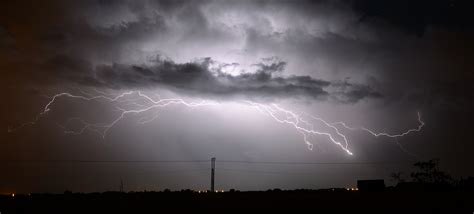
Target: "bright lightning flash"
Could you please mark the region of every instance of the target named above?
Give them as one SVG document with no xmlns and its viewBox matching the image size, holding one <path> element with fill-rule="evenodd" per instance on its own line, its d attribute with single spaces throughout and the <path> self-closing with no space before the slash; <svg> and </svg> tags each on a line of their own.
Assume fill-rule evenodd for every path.
<svg viewBox="0 0 474 214">
<path fill-rule="evenodd" d="M 97 132 L 105 139 L 109 130 L 128 115 L 133 114 L 137 115 L 173 105 L 180 105 L 191 108 L 208 106 L 213 105 L 221 105 L 217 102 L 204 100 L 197 102 L 189 102 L 179 98 L 155 99 L 139 91 L 132 91 L 126 92 L 114 97 L 108 96 L 106 93 L 95 90 L 100 95 L 94 96 L 81 90 L 82 95 L 76 95 L 66 92 L 57 94 L 53 96 L 38 115 L 35 120 L 23 124 L 13 129 L 9 128 L 8 131 L 12 132 L 27 125 L 34 125 L 43 117 L 52 110 L 53 105 L 61 98 L 68 98 L 83 101 L 94 101 L 107 102 L 116 108 L 119 112 L 118 116 L 111 121 L 104 123 L 93 123 L 79 117 L 74 117 L 67 120 L 65 125 L 59 125 L 65 129 L 65 134 L 81 134 L 87 130 Z M 351 127 L 342 122 L 329 123 L 321 118 L 305 113 L 297 114 L 276 104 L 264 104 L 246 100 L 238 102 L 256 109 L 261 113 L 268 116 L 276 122 L 287 125 L 301 134 L 309 150 L 313 150 L 313 144 L 310 137 L 317 136 L 322 136 L 327 137 L 329 141 L 337 146 L 349 155 L 353 154 L 349 149 L 349 143 L 347 137 L 339 128 L 343 128 L 351 131 L 362 130 L 376 137 L 382 137 L 397 138 L 405 136 L 413 132 L 419 132 L 425 124 L 422 120 L 419 112 L 418 117 L 419 127 L 397 134 L 379 133 L 363 127 L 357 128 Z M 139 123 L 144 124 L 154 120 L 160 115 L 156 113 L 151 117 L 145 117 L 139 120 Z M 83 126 L 78 130 L 69 130 L 67 125 L 74 121 L 78 122 Z"/>
</svg>

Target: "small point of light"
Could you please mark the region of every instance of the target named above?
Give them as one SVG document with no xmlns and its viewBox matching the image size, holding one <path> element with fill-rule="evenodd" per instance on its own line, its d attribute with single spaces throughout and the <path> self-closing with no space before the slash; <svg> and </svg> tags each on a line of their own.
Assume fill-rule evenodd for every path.
<svg viewBox="0 0 474 214">
<path fill-rule="evenodd" d="M 15 197 L 15 194 L 14 193 L 10 196 Z"/>
</svg>

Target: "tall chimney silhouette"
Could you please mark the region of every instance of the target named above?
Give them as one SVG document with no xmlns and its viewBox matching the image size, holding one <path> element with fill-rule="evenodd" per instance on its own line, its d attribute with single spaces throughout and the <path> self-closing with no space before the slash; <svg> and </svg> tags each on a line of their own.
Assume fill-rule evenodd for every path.
<svg viewBox="0 0 474 214">
<path fill-rule="evenodd" d="M 211 159 L 211 192 L 215 192 L 214 183 L 215 167 L 215 162 L 216 158 L 214 157 L 212 158 Z"/>
</svg>

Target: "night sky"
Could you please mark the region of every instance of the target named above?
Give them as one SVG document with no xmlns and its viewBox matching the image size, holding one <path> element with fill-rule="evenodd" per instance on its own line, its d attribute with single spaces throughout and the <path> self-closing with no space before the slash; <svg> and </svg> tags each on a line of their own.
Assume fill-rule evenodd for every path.
<svg viewBox="0 0 474 214">
<path fill-rule="evenodd" d="M 209 189 L 209 159 L 216 156 L 216 188 L 249 190 L 345 187 L 355 186 L 357 179 L 384 179 L 390 184 L 390 173 L 400 171 L 409 175 L 412 162 L 439 158 L 442 169 L 455 177 L 474 175 L 474 142 L 471 137 L 474 105 L 474 2 L 467 0 L 431 0 L 293 1 L 130 1 L 89 0 L 85 1 L 8 1 L 0 2 L 0 82 L 2 91 L 1 120 L 4 130 L 0 135 L 0 193 L 25 192 L 61 192 L 65 190 L 85 192 L 117 190 L 122 179 L 126 191 L 174 189 Z"/>
</svg>

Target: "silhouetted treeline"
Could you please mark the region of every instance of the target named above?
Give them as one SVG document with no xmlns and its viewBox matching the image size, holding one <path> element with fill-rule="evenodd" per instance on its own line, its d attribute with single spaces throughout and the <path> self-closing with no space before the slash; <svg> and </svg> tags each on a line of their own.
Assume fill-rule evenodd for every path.
<svg viewBox="0 0 474 214">
<path fill-rule="evenodd" d="M 439 165 L 439 160 L 437 159 L 427 161 L 414 163 L 415 170 L 411 172 L 409 178 L 405 178 L 404 173 L 400 172 L 392 173 L 391 176 L 397 183 L 395 187 L 388 188 L 393 190 L 402 191 L 422 191 L 426 192 L 437 191 L 474 191 L 474 177 L 455 179 L 447 173 L 440 170 Z"/>
</svg>

